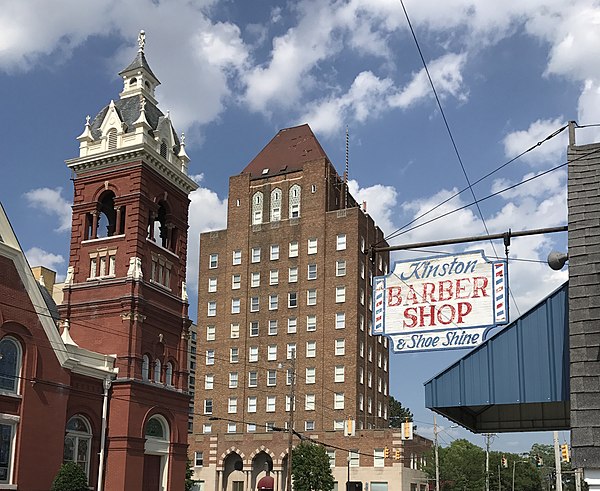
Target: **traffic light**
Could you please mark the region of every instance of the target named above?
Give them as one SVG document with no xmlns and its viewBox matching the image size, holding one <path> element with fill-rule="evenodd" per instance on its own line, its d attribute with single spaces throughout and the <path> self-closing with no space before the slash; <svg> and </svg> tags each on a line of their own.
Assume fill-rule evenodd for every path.
<svg viewBox="0 0 600 491">
<path fill-rule="evenodd" d="M 386 446 L 384 449 L 384 456 L 385 458 L 389 458 L 390 456 L 390 449 Z"/>
<path fill-rule="evenodd" d="M 543 460 L 541 456 L 537 455 L 535 455 L 535 462 L 537 467 L 542 467 L 543 465 Z"/>
<path fill-rule="evenodd" d="M 401 458 L 401 454 L 400 449 L 395 449 L 394 452 L 394 460 L 400 460 Z"/>
<path fill-rule="evenodd" d="M 565 462 L 569 462 L 570 460 L 569 449 L 568 444 L 565 443 L 560 446 L 562 461 Z"/>
<path fill-rule="evenodd" d="M 503 468 L 508 468 L 508 462 L 506 456 L 503 455 L 501 459 L 501 464 Z"/>
</svg>

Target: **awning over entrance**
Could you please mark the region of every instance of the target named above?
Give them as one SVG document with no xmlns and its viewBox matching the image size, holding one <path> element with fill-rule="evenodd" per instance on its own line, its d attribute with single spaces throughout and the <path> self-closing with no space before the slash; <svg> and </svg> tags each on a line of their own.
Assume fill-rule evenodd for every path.
<svg viewBox="0 0 600 491">
<path fill-rule="evenodd" d="M 540 303 L 425 384 L 426 407 L 477 433 L 494 432 L 557 430 L 569 428 L 569 355 L 568 332 L 568 282 Z"/>
</svg>

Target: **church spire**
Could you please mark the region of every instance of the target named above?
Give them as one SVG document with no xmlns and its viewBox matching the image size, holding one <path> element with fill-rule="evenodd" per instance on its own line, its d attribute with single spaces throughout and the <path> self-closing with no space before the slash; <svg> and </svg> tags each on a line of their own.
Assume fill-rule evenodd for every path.
<svg viewBox="0 0 600 491">
<path fill-rule="evenodd" d="M 136 95 L 142 95 L 153 103 L 157 104 L 155 97 L 155 88 L 161 83 L 151 69 L 146 59 L 144 52 L 146 41 L 145 31 L 141 30 L 138 36 L 138 51 L 133 61 L 123 70 L 118 74 L 123 77 L 124 85 L 123 91 L 119 94 L 122 99 Z"/>
</svg>

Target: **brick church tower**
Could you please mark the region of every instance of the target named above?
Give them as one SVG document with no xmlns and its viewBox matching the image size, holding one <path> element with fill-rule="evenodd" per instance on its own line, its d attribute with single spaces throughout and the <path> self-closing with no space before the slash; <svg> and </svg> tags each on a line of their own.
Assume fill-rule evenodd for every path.
<svg viewBox="0 0 600 491">
<path fill-rule="evenodd" d="M 80 156 L 66 162 L 73 175 L 74 195 L 70 259 L 60 315 L 74 342 L 84 348 L 117 356 L 118 377 L 112 381 L 107 414 L 104 475 L 105 491 L 180 490 L 184 487 L 188 412 L 187 375 L 188 299 L 185 287 L 189 193 L 198 187 L 187 174 L 188 159 L 183 136 L 178 139 L 169 116 L 158 109 L 154 91 L 160 82 L 149 67 L 144 54 L 145 37 L 143 30 L 138 38 L 139 50 L 133 62 L 120 73 L 125 85 L 117 101 L 112 101 L 93 119 L 87 118 L 84 131 L 79 137 Z"/>
</svg>

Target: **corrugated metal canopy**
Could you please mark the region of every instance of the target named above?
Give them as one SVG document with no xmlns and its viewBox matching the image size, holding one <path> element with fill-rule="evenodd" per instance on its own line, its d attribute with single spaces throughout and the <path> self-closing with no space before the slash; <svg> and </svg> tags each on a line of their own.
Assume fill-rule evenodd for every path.
<svg viewBox="0 0 600 491">
<path fill-rule="evenodd" d="M 569 356 L 568 333 L 568 282 L 540 303 L 425 384 L 426 407 L 475 432 L 499 432 L 556 430 L 569 428 Z"/>
</svg>

